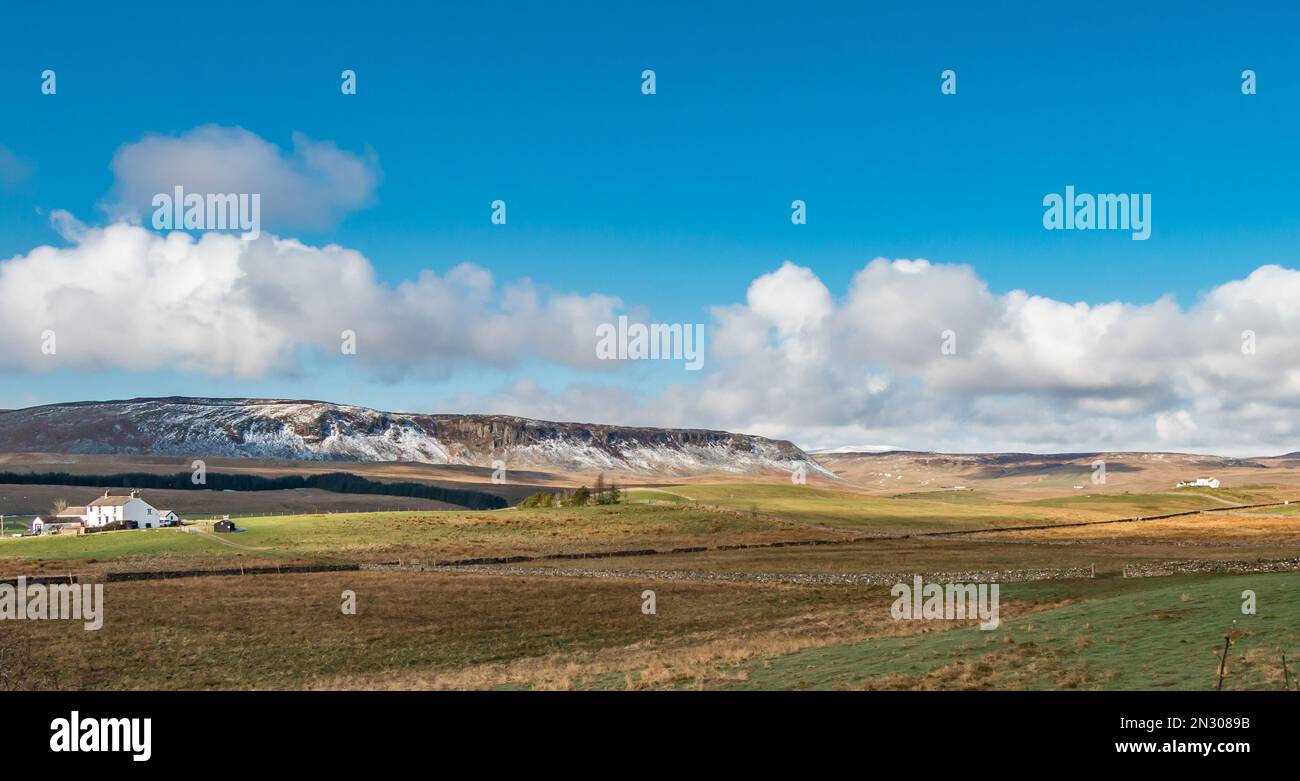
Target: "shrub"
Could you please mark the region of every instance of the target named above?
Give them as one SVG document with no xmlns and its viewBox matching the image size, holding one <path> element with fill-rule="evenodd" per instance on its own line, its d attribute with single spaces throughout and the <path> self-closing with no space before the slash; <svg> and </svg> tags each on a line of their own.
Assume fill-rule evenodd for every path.
<svg viewBox="0 0 1300 781">
<path fill-rule="evenodd" d="M 549 508 L 555 506 L 555 495 L 549 492 L 538 492 L 527 497 L 519 503 L 519 507 L 524 508 Z"/>
</svg>

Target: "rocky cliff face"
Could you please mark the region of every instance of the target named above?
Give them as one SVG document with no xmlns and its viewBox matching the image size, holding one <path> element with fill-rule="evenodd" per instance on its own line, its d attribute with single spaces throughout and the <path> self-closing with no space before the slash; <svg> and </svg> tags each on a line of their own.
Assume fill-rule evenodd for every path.
<svg viewBox="0 0 1300 781">
<path fill-rule="evenodd" d="M 618 470 L 649 474 L 682 475 L 722 472 L 791 471 L 801 464 L 811 473 L 829 474 L 800 449 L 788 442 L 726 432 L 692 429 L 667 429 L 550 422 L 496 415 L 429 415 L 385 412 L 324 402 L 245 399 L 165 398 L 62 404 L 0 412 L 0 452 L 117 453 L 141 455 L 226 456 L 311 460 L 399 461 L 488 466 L 497 458 L 512 466 L 566 470 Z"/>
</svg>

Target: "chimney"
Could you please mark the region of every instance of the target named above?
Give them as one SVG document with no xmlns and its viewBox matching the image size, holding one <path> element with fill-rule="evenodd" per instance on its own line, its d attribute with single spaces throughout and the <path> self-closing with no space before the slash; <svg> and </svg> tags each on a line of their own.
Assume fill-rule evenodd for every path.
<svg viewBox="0 0 1300 781">
<path fill-rule="evenodd" d="M 130 496 L 133 498 L 137 498 L 140 492 L 138 489 L 132 489 L 130 492 Z"/>
<path fill-rule="evenodd" d="M 110 496 L 110 490 L 106 489 L 103 495 L 105 499 L 106 498 Z"/>
</svg>

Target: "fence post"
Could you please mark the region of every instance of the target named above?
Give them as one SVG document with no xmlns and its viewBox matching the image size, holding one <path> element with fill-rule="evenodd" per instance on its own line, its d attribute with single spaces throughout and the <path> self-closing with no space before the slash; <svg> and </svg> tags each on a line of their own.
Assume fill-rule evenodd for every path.
<svg viewBox="0 0 1300 781">
<path fill-rule="evenodd" d="M 1230 636 L 1225 636 L 1225 646 L 1221 658 L 1221 663 L 1218 675 L 1218 681 L 1216 691 L 1221 691 L 1224 674 L 1225 672 L 1226 660 L 1229 648 Z"/>
<path fill-rule="evenodd" d="M 1221 663 L 1218 676 L 1218 682 L 1216 690 L 1221 691 L 1226 665 L 1226 661 L 1230 646 L 1231 636 L 1234 627 L 1237 620 L 1233 620 L 1233 626 L 1225 636 L 1225 647 L 1221 659 Z"/>
</svg>

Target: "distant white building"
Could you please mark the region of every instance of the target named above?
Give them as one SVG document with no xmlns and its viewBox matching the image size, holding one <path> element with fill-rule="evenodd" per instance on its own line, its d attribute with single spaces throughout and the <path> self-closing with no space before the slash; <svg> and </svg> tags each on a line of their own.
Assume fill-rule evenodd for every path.
<svg viewBox="0 0 1300 781">
<path fill-rule="evenodd" d="M 1199 477 L 1192 481 L 1181 481 L 1177 483 L 1176 488 L 1191 487 L 1201 487 L 1220 488 L 1220 481 L 1216 478 Z"/>
<path fill-rule="evenodd" d="M 82 520 L 87 527 L 98 527 L 117 522 L 135 522 L 138 528 L 160 528 L 161 522 L 159 511 L 151 505 L 139 498 L 139 491 L 132 490 L 127 496 L 115 496 L 106 490 L 104 495 L 87 505 Z"/>
<path fill-rule="evenodd" d="M 133 490 L 127 495 L 114 495 L 109 491 L 85 506 L 71 506 L 65 508 L 52 517 L 43 519 L 39 529 L 33 528 L 36 533 L 63 533 L 71 531 L 80 532 L 87 528 L 99 528 L 112 524 L 134 524 L 134 528 L 153 529 L 168 525 L 174 525 L 180 522 L 179 517 L 171 510 L 159 510 L 141 498 L 139 490 Z"/>
</svg>

